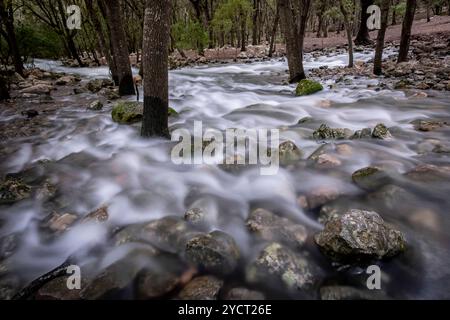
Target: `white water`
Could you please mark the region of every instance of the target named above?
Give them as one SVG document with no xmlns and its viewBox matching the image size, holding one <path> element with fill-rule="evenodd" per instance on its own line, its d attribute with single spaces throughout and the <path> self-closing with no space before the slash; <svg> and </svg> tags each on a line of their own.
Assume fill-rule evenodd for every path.
<svg viewBox="0 0 450 320">
<path fill-rule="evenodd" d="M 311 169 L 289 171 L 282 168 L 277 176 L 261 177 L 257 168 L 233 176 L 216 167 L 206 166 L 179 167 L 172 164 L 169 156 L 171 144 L 158 140 L 144 140 L 138 137 L 138 126 L 120 126 L 112 122 L 109 114 L 110 106 L 102 113 L 87 112 L 77 105 L 76 96 L 67 97 L 73 102 L 73 108 L 61 109 L 54 118 L 45 138 L 27 138 L 18 140 L 15 152 L 2 156 L 1 173 L 18 172 L 42 159 L 47 159 L 55 162 L 46 173 L 57 186 L 67 204 L 63 210 L 82 216 L 104 204 L 109 206 L 110 219 L 103 225 L 80 224 L 48 243 L 44 239 L 38 223 L 49 214 L 39 201 L 24 201 L 2 211 L 1 215 L 8 218 L 0 231 L 0 237 L 15 232 L 21 233 L 20 247 L 8 262 L 25 279 L 30 280 L 52 269 L 74 253 L 81 257 L 91 248 L 107 242 L 109 228 L 160 218 L 169 215 L 182 216 L 189 207 L 203 207 L 207 211 L 211 230 L 220 229 L 230 234 L 237 240 L 245 258 L 255 253 L 244 222 L 249 210 L 255 203 L 263 204 L 307 226 L 311 233 L 321 228 L 314 218 L 304 212 L 297 204 L 297 197 L 317 187 L 336 187 L 345 195 L 356 195 L 362 192 L 352 184 L 349 178 L 355 170 L 373 164 L 388 164 L 401 175 L 418 163 L 416 144 L 423 140 L 408 122 L 418 118 L 448 117 L 449 109 L 440 99 L 427 99 L 427 105 L 436 107 L 423 108 L 423 102 L 406 98 L 403 92 L 386 90 L 379 91 L 367 90 L 367 84 L 376 84 L 378 80 L 357 80 L 349 88 L 329 89 L 309 97 L 293 97 L 294 86 L 281 85 L 287 67 L 285 61 L 272 61 L 259 63 L 187 68 L 170 72 L 170 105 L 181 114 L 170 120 L 171 128 L 186 128 L 192 131 L 194 120 L 202 120 L 204 126 L 223 130 L 227 128 L 281 128 L 281 139 L 294 141 L 308 156 L 321 145 L 309 137 L 322 122 L 332 127 L 343 127 L 355 130 L 372 127 L 381 122 L 390 127 L 398 127 L 403 136 L 389 142 L 355 141 L 346 142 L 356 150 L 354 156 L 341 158 L 343 165 L 331 172 Z M 107 68 L 64 68 L 56 62 L 37 60 L 36 66 L 50 71 L 73 73 L 89 79 L 109 76 Z M 324 65 L 331 67 L 345 66 L 346 54 L 316 59 L 306 56 L 306 70 Z M 311 116 L 317 123 L 309 127 L 296 126 L 298 119 Z M 355 59 L 365 61 L 372 59 L 372 54 L 357 54 Z M 446 255 L 437 264 L 440 269 L 448 259 Z M 85 159 L 78 159 L 75 154 L 80 153 L 89 156 Z M 437 132 L 434 138 L 447 139 Z"/>
</svg>

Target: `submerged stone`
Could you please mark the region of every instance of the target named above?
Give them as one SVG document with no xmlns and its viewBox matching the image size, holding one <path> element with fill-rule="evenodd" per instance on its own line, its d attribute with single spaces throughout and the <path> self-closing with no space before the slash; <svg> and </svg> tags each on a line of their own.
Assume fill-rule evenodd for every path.
<svg viewBox="0 0 450 320">
<path fill-rule="evenodd" d="M 294 223 L 287 218 L 283 218 L 269 211 L 262 209 L 257 209 L 250 213 L 246 223 L 249 230 L 253 232 L 265 240 L 283 242 L 293 247 L 302 247 L 307 238 L 307 229 L 302 225 Z"/>
</svg>

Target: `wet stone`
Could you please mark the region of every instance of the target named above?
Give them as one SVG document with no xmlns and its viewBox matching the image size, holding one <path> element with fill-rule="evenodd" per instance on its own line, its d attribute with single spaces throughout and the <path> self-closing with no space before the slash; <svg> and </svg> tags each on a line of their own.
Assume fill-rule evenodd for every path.
<svg viewBox="0 0 450 320">
<path fill-rule="evenodd" d="M 244 288 L 240 288 L 238 287 L 239 288 L 234 288 L 230 290 L 225 294 L 224 299 L 227 300 L 265 300 L 265 298 L 264 294 L 258 291 L 255 291 Z"/>
<path fill-rule="evenodd" d="M 246 223 L 249 230 L 265 240 L 272 241 L 277 241 L 285 243 L 290 246 L 295 247 L 302 247 L 307 238 L 307 229 L 302 225 L 294 223 L 287 218 L 283 218 L 269 211 L 262 209 L 256 209 L 250 213 Z"/>
<path fill-rule="evenodd" d="M 390 179 L 388 173 L 380 168 L 371 166 L 364 168 L 358 170 L 352 174 L 352 179 L 355 184 L 361 188 L 367 190 L 371 190 L 376 189 L 388 183 Z"/>
<path fill-rule="evenodd" d="M 30 197 L 31 195 L 31 187 L 26 184 L 20 179 L 11 178 L 7 178 L 0 182 L 0 204 L 11 204 Z"/>
<path fill-rule="evenodd" d="M 333 139 L 337 140 L 342 139 L 349 139 L 353 134 L 354 133 L 350 130 L 345 128 L 331 128 L 325 124 L 322 124 L 315 132 L 314 130 L 313 137 L 317 140 L 326 140 Z"/>
<path fill-rule="evenodd" d="M 399 231 L 386 224 L 382 218 L 375 212 L 352 209 L 343 215 L 330 219 L 326 224 L 324 230 L 319 233 L 315 236 L 315 241 L 323 253 L 332 259 L 337 261 L 356 262 L 360 260 L 374 259 L 380 259 L 394 256 L 405 250 L 406 244 L 404 235 Z"/>
<path fill-rule="evenodd" d="M 187 284 L 179 293 L 178 298 L 182 300 L 217 300 L 221 289 L 223 285 L 223 281 L 213 276 L 201 276 L 194 279 Z"/>
<path fill-rule="evenodd" d="M 383 140 L 392 138 L 392 136 L 388 128 L 383 124 L 377 124 L 372 133 L 372 137 L 374 138 L 381 139 Z"/>
<path fill-rule="evenodd" d="M 229 274 L 235 270 L 240 255 L 239 250 L 233 238 L 226 234 L 220 231 L 214 231 L 210 233 L 197 236 L 187 242 L 185 254 L 187 260 L 192 263 L 211 272 L 219 274 Z"/>
<path fill-rule="evenodd" d="M 280 164 L 284 165 L 288 165 L 292 163 L 294 163 L 302 159 L 302 153 L 300 149 L 296 146 L 294 142 L 290 141 L 285 141 L 279 145 L 279 154 Z"/>
</svg>

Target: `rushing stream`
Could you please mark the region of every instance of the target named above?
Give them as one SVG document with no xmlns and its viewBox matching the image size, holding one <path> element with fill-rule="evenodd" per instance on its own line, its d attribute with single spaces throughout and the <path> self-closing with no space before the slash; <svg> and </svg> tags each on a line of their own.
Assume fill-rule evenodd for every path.
<svg viewBox="0 0 450 320">
<path fill-rule="evenodd" d="M 299 204 L 299 197 L 319 188 L 339 189 L 340 200 L 355 208 L 371 208 L 406 234 L 408 245 L 407 253 L 380 264 L 383 274 L 383 292 L 392 298 L 450 298 L 450 228 L 450 182 L 419 182 L 410 180 L 403 175 L 421 163 L 450 166 L 448 148 L 450 129 L 443 129 L 423 133 L 415 130 L 411 122 L 417 119 L 450 119 L 450 93 L 431 92 L 428 97 L 408 97 L 401 91 L 367 89 L 368 84 L 377 85 L 377 79 L 356 79 L 346 87 L 330 88 L 309 97 L 295 97 L 292 93 L 296 87 L 284 85 L 286 62 L 279 59 L 265 62 L 186 68 L 170 72 L 170 104 L 180 115 L 170 118 L 170 127 L 193 130 L 194 121 L 203 121 L 203 128 L 279 128 L 281 140 L 291 140 L 303 150 L 305 160 L 323 144 L 312 138 L 312 132 L 324 123 L 333 128 L 346 128 L 356 131 L 383 123 L 390 128 L 393 138 L 389 140 L 370 139 L 334 141 L 330 150 L 339 160 L 339 165 L 323 169 L 304 161 L 297 165 L 281 168 L 276 176 L 261 176 L 254 167 L 231 174 L 214 165 L 178 166 L 171 162 L 170 150 L 174 143 L 155 139 L 145 141 L 139 137 L 139 125 L 130 126 L 118 125 L 110 119 L 111 104 L 99 112 L 90 112 L 78 104 L 76 95 L 66 96 L 72 107 L 61 109 L 49 119 L 50 124 L 43 135 L 7 141 L 10 153 L 0 155 L 0 174 L 13 173 L 32 168 L 30 175 L 36 180 L 48 178 L 57 188 L 57 196 L 49 204 L 36 198 L 0 208 L 0 237 L 17 234 L 18 246 L 6 262 L 10 270 L 19 277 L 22 286 L 64 262 L 70 256 L 75 256 L 80 265 L 94 265 L 98 272 L 125 254 L 124 249 L 115 247 L 110 235 L 116 228 L 164 217 L 169 215 L 182 217 L 187 209 L 200 206 L 207 214 L 209 230 L 221 230 L 232 236 L 238 243 L 242 258 L 239 270 L 228 278 L 225 283 L 249 287 L 242 272 L 246 263 L 256 255 L 262 245 L 248 232 L 245 222 L 251 209 L 263 207 L 307 226 L 309 237 L 322 228 L 318 220 L 319 210 L 305 210 Z M 50 236 L 48 230 L 41 229 L 41 222 L 54 210 L 73 213 L 81 217 L 106 203 L 110 218 L 106 223 L 77 224 L 59 236 Z M 370 165 L 389 167 L 394 183 L 401 186 L 401 191 L 375 191 L 369 194 L 352 183 L 352 172 Z M 322 282 L 349 286 L 365 277 L 365 269 L 353 268 L 340 273 L 319 253 L 312 240 L 305 245 L 325 271 Z M 66 68 L 53 61 L 37 61 L 36 65 L 42 69 L 80 75 L 84 80 L 108 76 L 107 68 Z M 306 70 L 325 65 L 332 67 L 345 65 L 347 55 L 317 58 L 307 57 Z M 275 292 L 261 288 L 267 297 L 286 297 L 282 290 Z M 350 152 L 336 155 L 334 145 L 348 145 Z M 358 53 L 354 59 L 368 61 L 373 54 Z M 438 142 L 447 152 L 432 152 Z M 310 117 L 310 121 L 298 125 L 299 119 Z M 7 116 L 1 116 L 0 121 L 8 121 Z"/>
</svg>

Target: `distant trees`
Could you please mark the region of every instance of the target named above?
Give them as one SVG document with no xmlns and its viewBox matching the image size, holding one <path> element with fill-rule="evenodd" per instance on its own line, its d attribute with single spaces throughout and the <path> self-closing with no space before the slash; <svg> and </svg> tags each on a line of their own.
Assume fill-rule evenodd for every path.
<svg viewBox="0 0 450 320">
<path fill-rule="evenodd" d="M 345 0 L 339 0 L 340 9 L 343 16 L 344 24 L 346 31 L 348 43 L 348 49 L 349 57 L 348 68 L 352 68 L 354 64 L 353 51 L 353 41 L 352 37 L 353 33 L 353 24 L 350 20 L 350 17 L 348 7 L 350 6 L 351 8 L 351 3 L 350 3 Z"/>
<path fill-rule="evenodd" d="M 408 55 L 410 42 L 411 32 L 415 14 L 417 4 L 417 0 L 407 0 L 405 14 L 402 27 L 401 39 L 399 53 L 398 58 L 398 62 L 404 62 L 408 60 Z"/>
<path fill-rule="evenodd" d="M 146 0 L 145 7 L 143 42 L 144 105 L 144 112 L 141 133 L 142 137 L 150 137 L 154 136 L 169 137 L 168 124 L 168 115 L 169 111 L 168 106 L 168 60 L 170 37 L 170 24 L 171 0 Z"/>
<path fill-rule="evenodd" d="M 14 22 L 14 14 L 12 0 L 0 0 L 0 24 L 3 24 L 6 30 L 4 36 L 7 42 L 11 52 L 15 69 L 17 73 L 23 76 L 23 72 L 24 70 L 22 58 L 19 49 L 18 43 L 16 37 Z"/>
</svg>

